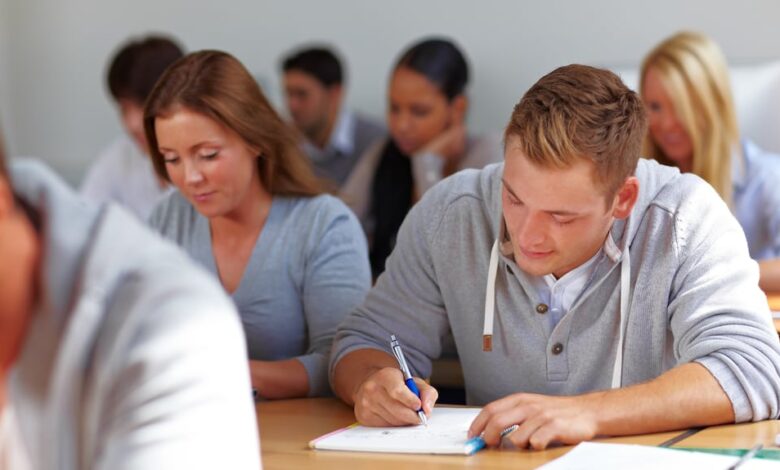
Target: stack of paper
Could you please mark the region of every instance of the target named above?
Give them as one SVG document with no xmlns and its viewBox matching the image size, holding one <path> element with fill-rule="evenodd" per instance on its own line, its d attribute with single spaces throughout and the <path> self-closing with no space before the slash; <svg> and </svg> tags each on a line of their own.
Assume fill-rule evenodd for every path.
<svg viewBox="0 0 780 470">
<path fill-rule="evenodd" d="M 727 469 L 739 460 L 739 457 L 685 451 L 666 448 L 634 445 L 595 443 L 587 442 L 580 444 L 563 456 L 539 468 L 546 470 L 588 470 L 596 468 L 600 470 L 622 470 L 630 468 L 635 470 L 652 469 L 676 470 L 707 469 Z M 755 459 L 746 462 L 738 468 L 747 470 L 752 469 L 778 469 L 778 463 L 774 461 Z"/>
</svg>

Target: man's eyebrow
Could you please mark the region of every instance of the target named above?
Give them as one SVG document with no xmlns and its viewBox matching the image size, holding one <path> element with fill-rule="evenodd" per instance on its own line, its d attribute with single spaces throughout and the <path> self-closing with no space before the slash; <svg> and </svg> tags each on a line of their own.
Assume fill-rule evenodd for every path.
<svg viewBox="0 0 780 470">
<path fill-rule="evenodd" d="M 551 211 L 543 211 L 549 214 L 559 216 L 568 216 L 566 217 L 572 216 L 576 217 L 582 215 L 579 213 L 574 211 L 560 210 L 555 210 Z M 503 177 L 502 179 L 502 183 L 508 192 L 516 199 L 522 202 L 522 199 L 519 197 L 517 195 Z"/>
<path fill-rule="evenodd" d="M 502 183 L 509 193 L 514 197 L 519 200 L 520 199 L 507 182 L 502 176 L 501 182 L 502 180 Z"/>
</svg>

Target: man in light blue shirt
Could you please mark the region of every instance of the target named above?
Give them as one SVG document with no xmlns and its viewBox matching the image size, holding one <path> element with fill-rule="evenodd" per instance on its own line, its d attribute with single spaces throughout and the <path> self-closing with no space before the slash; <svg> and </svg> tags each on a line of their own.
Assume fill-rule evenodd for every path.
<svg viewBox="0 0 780 470">
<path fill-rule="evenodd" d="M 310 158 L 318 175 L 329 180 L 339 187 L 344 184 L 358 160 L 371 143 L 385 135 L 384 128 L 373 121 L 348 109 L 343 105 L 344 93 L 342 66 L 334 53 L 325 48 L 309 48 L 296 52 L 284 59 L 282 68 L 284 73 L 283 80 L 287 106 L 295 126 L 303 136 L 303 148 Z"/>
</svg>

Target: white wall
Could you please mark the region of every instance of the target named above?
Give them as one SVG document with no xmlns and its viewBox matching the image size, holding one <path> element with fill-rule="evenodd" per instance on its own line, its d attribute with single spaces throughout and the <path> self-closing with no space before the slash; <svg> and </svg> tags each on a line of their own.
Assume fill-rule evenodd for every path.
<svg viewBox="0 0 780 470">
<path fill-rule="evenodd" d="M 514 103 L 535 80 L 556 66 L 574 62 L 602 65 L 636 65 L 644 53 L 660 39 L 683 27 L 706 31 L 720 43 L 730 59 L 741 63 L 780 58 L 780 1 L 689 0 L 685 2 L 666 0 L 647 2 L 621 0 L 555 1 L 394 0 L 382 2 L 367 0 L 228 0 L 199 2 L 192 0 L 0 0 L 0 105 L 11 152 L 39 156 L 47 160 L 70 181 L 77 184 L 91 159 L 120 130 L 103 83 L 106 61 L 118 44 L 131 35 L 163 30 L 177 36 L 188 49 L 221 48 L 238 56 L 261 81 L 275 104 L 281 104 L 277 66 L 280 55 L 301 42 L 321 39 L 336 46 L 347 60 L 351 82 L 348 99 L 353 106 L 381 118 L 383 113 L 386 76 L 395 56 L 407 44 L 427 34 L 444 34 L 455 38 L 465 50 L 473 68 L 471 122 L 474 131 L 501 129 Z"/>
<path fill-rule="evenodd" d="M 0 139 L 0 144 L 11 137 L 11 122 L 10 115 L 11 111 L 10 100 L 10 95 L 11 91 L 9 81 L 10 75 L 6 73 L 9 69 L 10 47 L 9 19 L 7 15 L 3 13 L 7 11 L 7 5 L 10 0 L 0 0 L 0 133 L 5 137 Z M 10 147 L 10 142 L 5 142 L 6 147 Z"/>
</svg>

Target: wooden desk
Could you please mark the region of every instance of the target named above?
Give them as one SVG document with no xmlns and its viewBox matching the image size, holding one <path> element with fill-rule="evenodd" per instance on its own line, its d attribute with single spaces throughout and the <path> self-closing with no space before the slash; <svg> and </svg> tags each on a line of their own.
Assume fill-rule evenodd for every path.
<svg viewBox="0 0 780 470">
<path fill-rule="evenodd" d="M 770 309 L 771 310 L 780 312 L 780 293 L 767 293 L 767 297 Z M 774 319 L 774 324 L 776 329 L 780 334 L 780 319 Z"/>
<path fill-rule="evenodd" d="M 307 443 L 312 439 L 355 422 L 351 409 L 335 399 L 318 398 L 264 402 L 257 405 L 256 410 L 260 428 L 263 466 L 265 470 L 284 469 L 323 469 L 376 470 L 389 469 L 396 470 L 414 462 L 416 466 L 423 464 L 426 469 L 445 469 L 469 467 L 491 469 L 532 469 L 566 453 L 572 447 L 562 447 L 539 452 L 528 451 L 486 450 L 471 456 L 444 456 L 367 453 L 354 453 L 310 450 Z M 780 421 L 766 422 L 708 428 L 680 442 L 675 446 L 686 447 L 708 447 L 749 448 L 761 441 L 767 446 L 773 445 L 775 435 L 780 432 Z M 672 432 L 649 435 L 604 439 L 600 441 L 607 442 L 657 445 L 682 433 Z"/>
<path fill-rule="evenodd" d="M 758 443 L 763 443 L 765 448 L 770 449 L 775 448 L 775 436 L 780 433 L 780 421 L 775 420 L 756 423 L 750 423 L 734 425 L 718 426 L 705 429 L 678 443 L 674 447 L 732 448 L 750 448 Z"/>
<path fill-rule="evenodd" d="M 780 293 L 767 293 L 767 297 L 770 309 L 773 311 L 780 311 Z"/>
</svg>

